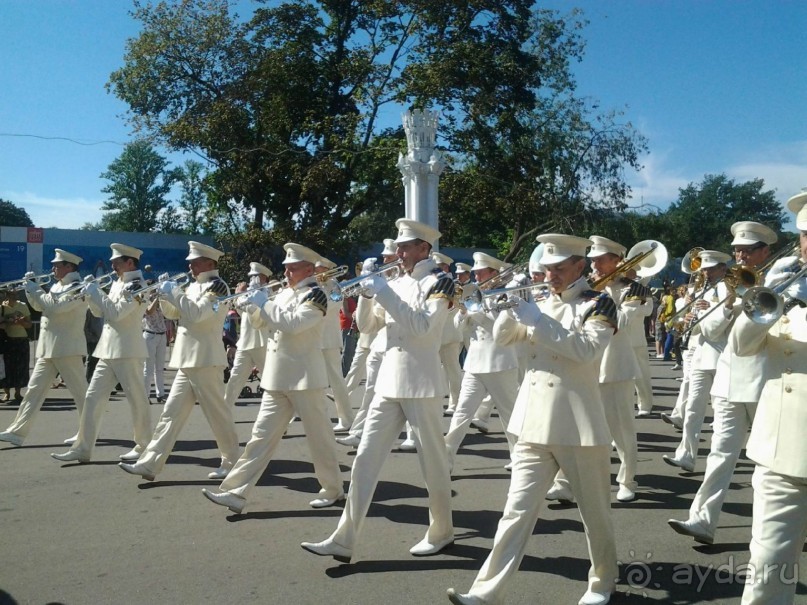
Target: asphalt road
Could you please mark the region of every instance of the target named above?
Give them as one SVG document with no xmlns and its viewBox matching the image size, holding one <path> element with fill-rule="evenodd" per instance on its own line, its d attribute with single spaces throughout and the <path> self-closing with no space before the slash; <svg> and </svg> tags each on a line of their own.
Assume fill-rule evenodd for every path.
<svg viewBox="0 0 807 605">
<path fill-rule="evenodd" d="M 199 489 L 219 485 L 205 477 L 220 461 L 201 409 L 194 410 L 163 473 L 152 484 L 117 469 L 117 456 L 131 448 L 128 403 L 118 394 L 110 401 L 92 464 L 57 463 L 47 454 L 66 450 L 61 441 L 75 432 L 78 416 L 66 390 L 53 389 L 23 448 L 0 446 L 1 478 L 0 503 L 0 604 L 266 603 L 271 604 L 446 604 L 446 587 L 467 590 L 488 552 L 505 499 L 510 474 L 505 470 L 506 444 L 500 429 L 486 436 L 472 430 L 457 458 L 453 480 L 456 544 L 439 556 L 414 559 L 407 550 L 423 537 L 429 514 L 416 454 L 392 452 L 388 458 L 356 552 L 359 562 L 346 565 L 302 551 L 299 542 L 324 540 L 334 529 L 342 508 L 314 510 L 307 505 L 318 489 L 300 422 L 292 424 L 241 516 L 206 501 Z M 612 500 L 621 576 L 613 603 L 738 603 L 743 565 L 748 561 L 751 515 L 753 463 L 741 458 L 727 499 L 714 546 L 703 546 L 673 532 L 665 521 L 672 517 L 683 519 L 702 478 L 710 435 L 707 424 L 695 473 L 678 472 L 662 462 L 662 454 L 674 451 L 680 435 L 656 415 L 638 421 L 640 498 L 625 505 Z M 520 570 L 509 583 L 508 604 L 575 603 L 585 590 L 588 560 L 582 525 L 576 507 L 550 504 L 542 514 Z M 671 409 L 679 384 L 669 363 L 651 360 L 656 411 Z M 259 399 L 241 400 L 234 412 L 242 445 L 248 439 Z M 353 458 L 352 450 L 337 445 L 346 483 Z M 0 405 L 0 429 L 11 423 L 17 407 Z M 803 576 L 796 602 L 807 603 Z M 152 424 L 163 408 L 152 405 Z"/>
</svg>

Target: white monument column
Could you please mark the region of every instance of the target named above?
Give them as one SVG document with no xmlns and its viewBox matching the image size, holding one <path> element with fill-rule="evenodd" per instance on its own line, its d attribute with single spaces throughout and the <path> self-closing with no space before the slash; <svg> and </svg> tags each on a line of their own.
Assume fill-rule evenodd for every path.
<svg viewBox="0 0 807 605">
<path fill-rule="evenodd" d="M 438 116 L 436 111 L 413 110 L 403 114 L 402 119 L 407 138 L 408 150 L 406 155 L 399 154 L 397 166 L 401 172 L 405 193 L 405 216 L 438 229 L 438 189 L 439 177 L 446 165 L 440 152 L 435 149 L 435 145 Z"/>
</svg>

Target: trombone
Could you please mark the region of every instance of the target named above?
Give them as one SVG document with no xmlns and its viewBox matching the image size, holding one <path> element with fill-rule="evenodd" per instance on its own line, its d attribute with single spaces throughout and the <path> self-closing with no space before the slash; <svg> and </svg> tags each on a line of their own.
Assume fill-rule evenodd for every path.
<svg viewBox="0 0 807 605">
<path fill-rule="evenodd" d="M 729 298 L 739 296 L 743 297 L 748 290 L 757 287 L 762 281 L 762 270 L 756 270 L 751 267 L 743 265 L 734 265 L 728 269 L 722 280 L 725 284 L 729 294 L 713 306 L 705 313 L 699 317 L 684 329 L 682 336 L 687 334 L 700 324 L 703 320 L 724 304 Z"/>
<path fill-rule="evenodd" d="M 772 325 L 785 313 L 788 306 L 795 299 L 785 296 L 785 292 L 789 286 L 798 280 L 807 276 L 807 264 L 803 264 L 800 258 L 796 263 L 804 265 L 788 279 L 774 287 L 757 286 L 749 288 L 742 297 L 743 310 L 750 320 L 756 323 L 764 325 Z"/>
<path fill-rule="evenodd" d="M 47 273 L 45 274 L 37 275 L 30 278 L 26 278 L 0 283 L 0 290 L 14 290 L 23 287 L 27 282 L 31 281 L 36 283 L 41 286 L 46 285 L 52 281 L 53 277 L 53 273 Z"/>
<path fill-rule="evenodd" d="M 335 283 L 333 288 L 329 295 L 330 300 L 334 302 L 341 302 L 344 298 L 356 296 L 360 295 L 364 289 L 360 283 L 372 275 L 383 275 L 395 270 L 395 274 L 387 275 L 387 279 L 390 280 L 397 278 L 401 272 L 402 262 L 401 258 L 385 264 L 369 274 L 361 276 Z"/>
<path fill-rule="evenodd" d="M 485 280 L 476 284 L 479 290 L 486 291 L 497 289 L 502 289 L 516 274 L 528 272 L 529 263 L 522 263 L 515 265 L 511 265 Z"/>
<path fill-rule="evenodd" d="M 636 273 L 639 278 L 651 277 L 663 270 L 667 263 L 668 257 L 667 249 L 662 243 L 652 240 L 644 240 L 633 246 L 628 253 L 628 258 L 622 262 L 616 269 L 592 282 L 590 286 L 592 290 L 602 291 L 607 284 L 631 270 L 636 268 Z"/>
</svg>

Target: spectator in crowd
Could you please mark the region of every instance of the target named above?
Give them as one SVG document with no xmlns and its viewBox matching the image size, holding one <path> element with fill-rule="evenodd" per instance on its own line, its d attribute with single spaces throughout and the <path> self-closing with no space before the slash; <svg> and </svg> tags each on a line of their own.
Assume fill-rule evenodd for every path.
<svg viewBox="0 0 807 605">
<path fill-rule="evenodd" d="M 6 293 L 6 298 L 0 306 L 0 327 L 5 333 L 5 345 L 3 353 L 3 359 L 5 367 L 4 392 L 2 399 L 5 403 L 12 401 L 19 403 L 22 399 L 21 389 L 26 386 L 29 380 L 29 371 L 30 351 L 28 331 L 32 326 L 30 315 L 30 310 L 25 303 L 17 300 L 17 292 L 9 289 Z M 15 390 L 15 396 L 11 397 L 11 390 Z"/>
</svg>

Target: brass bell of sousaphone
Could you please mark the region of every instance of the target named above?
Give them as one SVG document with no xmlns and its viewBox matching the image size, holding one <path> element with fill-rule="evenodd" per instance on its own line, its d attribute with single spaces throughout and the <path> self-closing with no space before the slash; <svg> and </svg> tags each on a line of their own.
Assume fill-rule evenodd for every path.
<svg viewBox="0 0 807 605">
<path fill-rule="evenodd" d="M 643 240 L 634 245 L 628 252 L 627 256 L 629 259 L 638 258 L 640 259 L 634 268 L 638 279 L 643 279 L 652 277 L 663 271 L 668 262 L 669 256 L 666 247 L 660 242 L 653 240 Z"/>
</svg>

